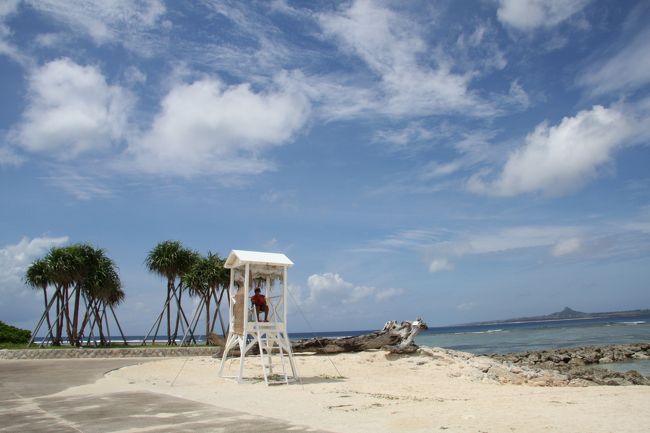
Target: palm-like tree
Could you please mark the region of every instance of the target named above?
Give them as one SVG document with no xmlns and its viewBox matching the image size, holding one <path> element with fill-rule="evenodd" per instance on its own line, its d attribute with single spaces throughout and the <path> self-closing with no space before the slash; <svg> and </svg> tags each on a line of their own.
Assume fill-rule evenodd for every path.
<svg viewBox="0 0 650 433">
<path fill-rule="evenodd" d="M 206 326 L 206 336 L 213 331 L 219 306 L 223 293 L 223 289 L 227 284 L 229 280 L 229 274 L 224 267 L 225 260 L 220 258 L 218 255 L 208 252 L 208 256 L 198 258 L 191 270 L 183 277 L 183 285 L 188 288 L 191 296 L 199 296 L 205 308 Z M 210 306 L 213 299 L 216 303 L 215 316 L 211 319 Z M 220 286 L 222 290 L 221 296 L 218 295 L 218 290 Z"/>
<path fill-rule="evenodd" d="M 69 307 L 69 289 L 73 286 L 79 270 L 79 257 L 75 255 L 75 249 L 73 246 L 52 248 L 45 258 L 51 273 L 51 280 L 55 287 L 55 291 L 57 298 L 57 311 L 56 334 L 53 341 L 55 345 L 61 344 L 63 329 L 65 323 L 68 336 L 71 343 L 72 332 L 70 320 Z"/>
<path fill-rule="evenodd" d="M 167 329 L 168 345 L 175 344 L 179 323 L 183 312 L 181 303 L 182 291 L 182 286 L 179 282 L 179 288 L 176 287 L 176 280 L 182 278 L 191 268 L 198 256 L 197 253 L 184 247 L 180 241 L 174 241 L 168 240 L 158 244 L 150 251 L 145 260 L 145 264 L 150 272 L 157 274 L 167 279 L 167 296 L 165 304 L 167 320 Z M 172 297 L 176 297 L 177 307 L 177 313 L 175 330 L 172 336 L 171 327 L 171 307 Z"/>
<path fill-rule="evenodd" d="M 48 329 L 52 328 L 48 306 L 49 305 L 47 289 L 51 282 L 51 272 L 46 259 L 37 259 L 27 269 L 24 279 L 26 284 L 35 289 L 43 289 L 45 311 Z"/>
<path fill-rule="evenodd" d="M 84 270 L 83 277 L 80 284 L 79 289 L 88 300 L 88 306 L 81 329 L 82 334 L 89 319 L 94 316 L 94 322 L 98 327 L 100 339 L 100 344 L 106 344 L 106 339 L 104 335 L 102 323 L 107 314 L 107 307 L 111 308 L 121 302 L 125 297 L 115 263 L 106 255 L 104 249 L 91 249 L 84 251 Z"/>
<path fill-rule="evenodd" d="M 95 248 L 87 244 L 76 244 L 68 246 L 52 248 L 44 258 L 36 260 L 28 269 L 25 276 L 25 282 L 32 287 L 39 287 L 44 290 L 46 306 L 44 314 L 49 327 L 47 339 L 51 336 L 53 345 L 61 345 L 64 322 L 70 344 L 79 346 L 82 342 L 82 335 L 89 318 L 94 316 L 96 321 L 91 327 L 98 326 L 103 343 L 104 341 L 100 318 L 105 314 L 106 306 L 110 306 L 124 298 L 124 294 L 115 265 L 106 255 L 104 250 Z M 49 319 L 50 307 L 56 298 L 56 321 L 53 327 Z M 47 300 L 47 288 L 51 285 L 55 286 L 54 299 Z M 79 328 L 79 318 L 82 311 L 82 299 L 85 304 L 83 322 Z M 71 297 L 73 311 L 70 315 L 70 301 Z M 111 309 L 116 322 L 119 327 L 115 314 Z"/>
</svg>

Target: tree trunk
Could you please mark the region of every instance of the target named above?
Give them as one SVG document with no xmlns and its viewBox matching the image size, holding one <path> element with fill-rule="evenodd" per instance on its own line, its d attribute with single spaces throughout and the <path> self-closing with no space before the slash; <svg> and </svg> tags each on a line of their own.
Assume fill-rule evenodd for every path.
<svg viewBox="0 0 650 433">
<path fill-rule="evenodd" d="M 207 340 L 207 336 L 210 334 L 211 330 L 210 323 L 211 325 L 210 316 L 210 305 L 211 299 L 210 292 L 208 292 L 208 294 L 205 299 L 206 311 L 206 334 L 205 332 L 206 338 L 206 345 L 210 344 Z"/>
<path fill-rule="evenodd" d="M 47 285 L 43 285 L 44 300 L 46 312 L 46 321 L 48 328 L 48 332 L 51 332 L 52 328 L 50 317 L 50 313 L 48 307 L 48 306 Z"/>
<path fill-rule="evenodd" d="M 405 321 L 398 324 L 396 321 L 390 321 L 386 323 L 381 331 L 377 331 L 369 334 L 352 337 L 338 338 L 317 338 L 302 340 L 292 343 L 292 351 L 297 352 L 335 353 L 350 352 L 355 352 L 373 349 L 384 349 L 388 350 L 392 353 L 411 353 L 416 351 L 418 347 L 414 342 L 415 337 L 420 330 L 427 329 L 427 325 L 419 318 L 413 322 Z"/>
<path fill-rule="evenodd" d="M 100 341 L 99 345 L 101 346 L 105 346 L 106 344 L 105 338 L 103 330 L 102 318 L 100 314 L 100 310 L 97 302 L 94 307 L 94 311 L 96 323 L 98 327 L 98 329 Z"/>
<path fill-rule="evenodd" d="M 173 344 L 176 344 L 176 340 L 178 332 L 178 330 L 181 318 L 182 305 L 181 301 L 182 297 L 182 287 L 180 282 L 177 288 L 177 305 L 176 320 L 174 332 L 173 337 Z"/>
<path fill-rule="evenodd" d="M 72 345 L 72 333 L 70 317 L 69 298 L 69 287 L 64 287 L 64 312 L 66 328 L 68 340 L 68 344 Z"/>
<path fill-rule="evenodd" d="M 72 334 L 70 343 L 71 345 L 80 346 L 80 340 L 78 334 L 78 327 L 79 323 L 78 321 L 80 302 L 81 289 L 79 284 L 77 284 L 74 289 L 75 291 L 75 300 L 73 316 L 72 330 Z"/>
<path fill-rule="evenodd" d="M 174 282 L 172 278 L 168 278 L 167 293 L 167 333 L 168 345 L 172 345 L 171 334 L 171 306 L 170 308 L 172 291 L 174 286 Z"/>
<path fill-rule="evenodd" d="M 63 326 L 62 299 L 62 287 L 57 287 L 55 292 L 56 300 L 56 314 L 57 312 L 56 321 L 56 334 L 53 340 L 53 345 L 57 346 L 61 346 L 62 330 Z"/>
<path fill-rule="evenodd" d="M 93 314 L 93 305 L 95 302 L 94 298 L 86 302 L 86 307 L 84 315 L 79 331 L 79 339 L 83 341 L 83 338 L 86 327 L 89 324 Z M 94 324 L 89 330 L 87 343 L 88 345 L 94 328 Z"/>
</svg>

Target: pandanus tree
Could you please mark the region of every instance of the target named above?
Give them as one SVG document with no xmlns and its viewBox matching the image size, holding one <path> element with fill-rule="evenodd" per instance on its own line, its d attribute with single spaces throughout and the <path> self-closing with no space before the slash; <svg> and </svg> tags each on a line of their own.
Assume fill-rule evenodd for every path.
<svg viewBox="0 0 650 433">
<path fill-rule="evenodd" d="M 115 263 L 106 255 L 104 250 L 97 249 L 92 251 L 88 251 L 85 256 L 85 274 L 80 286 L 80 290 L 84 295 L 87 300 L 87 309 L 81 329 L 82 334 L 89 321 L 96 325 L 99 333 L 100 344 L 105 345 L 107 342 L 103 323 L 107 320 L 108 314 L 107 308 L 114 314 L 113 307 L 121 303 L 125 296 Z M 120 323 L 116 321 L 118 328 Z"/>
<path fill-rule="evenodd" d="M 158 244 L 150 251 L 145 260 L 146 267 L 151 272 L 159 275 L 167 280 L 167 296 L 162 311 L 153 327 L 157 327 L 153 339 L 155 341 L 157 331 L 163 316 L 166 312 L 167 333 L 168 345 L 176 344 L 179 324 L 182 319 L 185 324 L 189 326 L 189 324 L 183 310 L 182 303 L 182 295 L 183 287 L 181 283 L 183 277 L 191 268 L 198 257 L 197 253 L 184 247 L 180 241 L 167 240 Z M 176 322 L 174 331 L 172 335 L 171 323 L 172 317 L 171 308 L 174 301 L 176 304 Z"/>
<path fill-rule="evenodd" d="M 223 322 L 219 312 L 219 307 L 225 290 L 229 281 L 229 273 L 224 267 L 225 260 L 220 258 L 218 254 L 208 253 L 207 257 L 199 257 L 190 270 L 183 278 L 183 285 L 188 288 L 190 295 L 199 297 L 200 301 L 200 308 L 205 308 L 205 336 L 214 331 L 217 317 L 219 317 L 222 324 L 222 332 L 225 334 Z M 215 305 L 214 314 L 211 314 L 210 308 L 214 300 Z"/>
<path fill-rule="evenodd" d="M 48 287 L 51 283 L 50 271 L 48 263 L 45 259 L 37 259 L 26 269 L 25 280 L 26 284 L 35 289 L 42 290 L 44 297 L 45 318 L 46 318 L 48 329 L 52 329 L 50 314 L 48 306 L 49 305 L 48 290 L 47 292 Z"/>
<path fill-rule="evenodd" d="M 44 292 L 45 311 L 33 334 L 35 336 L 45 318 L 48 326 L 48 334 L 45 340 L 51 340 L 53 345 L 61 345 L 64 327 L 70 344 L 78 346 L 82 344 L 82 337 L 89 318 L 102 309 L 105 313 L 106 306 L 111 306 L 107 299 L 123 299 L 124 295 L 115 265 L 102 249 L 97 249 L 87 244 L 75 244 L 70 246 L 52 248 L 44 258 L 36 260 L 26 271 L 25 281 L 29 286 L 42 288 Z M 56 300 L 55 321 L 51 324 L 50 313 Z M 49 286 L 54 286 L 52 297 L 48 300 L 47 290 Z M 95 326 L 101 326 L 96 315 L 90 333 Z M 115 312 L 111 309 L 115 321 L 119 327 Z M 83 312 L 84 318 L 80 326 L 80 317 Z"/>
<path fill-rule="evenodd" d="M 75 244 L 71 246 L 52 248 L 45 258 L 48 264 L 50 271 L 50 277 L 55 289 L 57 309 L 56 310 L 56 332 L 53 340 L 53 344 L 60 345 L 62 341 L 64 326 L 68 336 L 68 340 L 71 344 L 75 344 L 70 318 L 70 288 L 74 287 L 75 279 L 77 278 L 80 266 L 80 257 L 76 254 L 78 251 Z"/>
</svg>

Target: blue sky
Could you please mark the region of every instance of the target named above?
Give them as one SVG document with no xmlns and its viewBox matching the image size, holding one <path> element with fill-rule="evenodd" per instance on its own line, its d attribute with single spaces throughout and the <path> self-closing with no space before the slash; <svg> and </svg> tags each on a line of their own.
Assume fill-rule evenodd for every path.
<svg viewBox="0 0 650 433">
<path fill-rule="evenodd" d="M 87 241 L 106 250 L 118 265 L 128 299 L 117 312 L 129 334 L 144 334 L 162 307 L 165 284 L 143 268 L 145 255 L 157 242 L 174 238 L 203 253 L 242 249 L 285 252 L 296 264 L 290 273 L 291 291 L 309 323 L 294 308 L 289 329 L 296 331 L 378 328 L 388 319 L 404 320 L 422 316 L 431 326 L 554 312 L 567 305 L 586 311 L 650 308 L 650 5 L 645 1 L 547 0 L 293 2 L 197 1 L 193 2 L 129 1 L 3 0 L 0 4 L 0 124 L 0 319 L 31 329 L 41 312 L 41 295 L 25 287 L 20 279 L 27 265 L 56 245 Z"/>
</svg>

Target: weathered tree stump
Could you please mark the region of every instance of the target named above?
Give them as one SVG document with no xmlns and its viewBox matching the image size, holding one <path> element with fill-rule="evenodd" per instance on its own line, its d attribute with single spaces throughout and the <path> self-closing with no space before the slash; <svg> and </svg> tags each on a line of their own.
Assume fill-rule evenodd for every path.
<svg viewBox="0 0 650 433">
<path fill-rule="evenodd" d="M 359 336 L 339 338 L 315 338 L 297 341 L 292 343 L 292 350 L 295 352 L 311 352 L 329 354 L 335 353 L 354 352 L 375 349 L 384 349 L 388 350 L 392 353 L 413 353 L 419 348 L 414 342 L 416 336 L 421 330 L 429 328 L 420 318 L 414 321 L 404 321 L 400 323 L 394 321 L 390 321 L 385 324 L 382 330 Z"/>
</svg>

